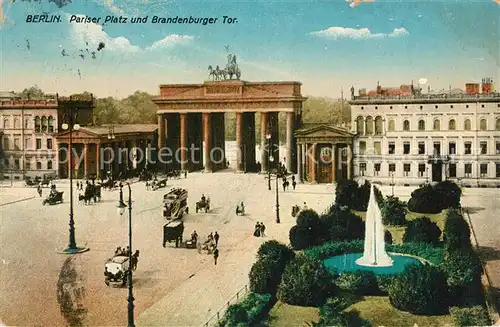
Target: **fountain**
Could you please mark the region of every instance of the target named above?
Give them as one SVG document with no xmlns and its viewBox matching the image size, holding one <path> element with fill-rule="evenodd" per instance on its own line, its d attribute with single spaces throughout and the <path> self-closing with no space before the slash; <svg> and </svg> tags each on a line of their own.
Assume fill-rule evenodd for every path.
<svg viewBox="0 0 500 327">
<path fill-rule="evenodd" d="M 373 184 L 371 185 L 370 196 L 366 215 L 365 226 L 365 235 L 363 256 L 356 261 L 357 264 L 363 266 L 369 266 L 388 267 L 393 265 L 393 260 L 390 258 L 385 249 L 384 233 L 384 229 L 382 221 L 382 214 L 375 197 Z"/>
<path fill-rule="evenodd" d="M 414 257 L 402 254 L 394 253 L 388 254 L 385 249 L 384 230 L 381 211 L 375 197 L 374 186 L 371 184 L 370 196 L 366 215 L 365 226 L 365 236 L 363 252 L 351 253 L 347 251 L 343 254 L 330 257 L 323 262 L 328 269 L 333 269 L 340 272 L 354 272 L 360 270 L 371 271 L 377 274 L 386 274 L 391 275 L 400 273 L 404 271 L 406 265 L 416 263 L 422 263 L 422 261 Z"/>
</svg>

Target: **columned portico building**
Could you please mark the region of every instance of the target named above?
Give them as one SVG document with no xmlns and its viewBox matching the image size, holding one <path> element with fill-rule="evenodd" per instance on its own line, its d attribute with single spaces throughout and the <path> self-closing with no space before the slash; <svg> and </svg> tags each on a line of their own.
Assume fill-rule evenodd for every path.
<svg viewBox="0 0 500 327">
<path fill-rule="evenodd" d="M 165 170 L 179 169 L 192 171 L 204 169 L 207 173 L 226 168 L 225 141 L 225 112 L 236 112 L 236 140 L 238 149 L 237 170 L 241 172 L 256 172 L 260 166 L 262 171 L 267 171 L 270 154 L 274 159 L 274 163 L 279 162 L 278 112 L 286 112 L 286 164 L 289 171 L 296 172 L 296 145 L 294 131 L 301 125 L 302 105 L 306 98 L 301 95 L 301 82 L 247 82 L 239 80 L 224 80 L 198 84 L 160 85 L 160 96 L 153 100 L 158 106 L 158 148 L 168 148 L 170 153 L 179 153 L 179 159 L 166 164 Z M 255 161 L 256 132 L 255 127 L 255 113 L 260 114 L 260 143 L 263 150 L 260 165 Z M 269 140 L 265 137 L 268 133 L 271 136 Z"/>
<path fill-rule="evenodd" d="M 154 162 L 157 154 L 150 150 L 156 147 L 157 126 L 149 124 L 132 124 L 128 125 L 103 126 L 95 127 L 83 127 L 76 131 L 59 133 L 56 137 L 59 167 L 58 172 L 59 178 L 69 178 L 69 171 L 73 171 L 73 178 L 104 178 L 108 172 L 115 176 L 129 172 L 142 170 L 148 161 Z M 72 153 L 73 157 L 71 169 L 68 153 Z M 70 132 L 72 140 L 70 148 L 69 141 Z"/>
<path fill-rule="evenodd" d="M 352 163 L 352 147 L 354 134 L 341 127 L 323 124 L 306 124 L 303 128 L 299 129 L 295 134 L 297 141 L 297 161 L 299 180 L 303 182 L 318 183 L 333 183 L 340 180 L 349 180 L 353 178 Z"/>
</svg>

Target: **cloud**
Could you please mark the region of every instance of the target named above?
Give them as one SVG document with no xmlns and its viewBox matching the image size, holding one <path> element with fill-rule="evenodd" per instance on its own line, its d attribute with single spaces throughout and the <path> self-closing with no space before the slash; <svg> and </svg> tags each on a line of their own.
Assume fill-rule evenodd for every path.
<svg viewBox="0 0 500 327">
<path fill-rule="evenodd" d="M 103 29 L 101 25 L 93 23 L 71 23 L 70 32 L 71 30 L 71 39 L 74 44 L 79 47 L 83 47 L 96 48 L 100 42 L 104 42 L 106 51 L 112 51 L 126 53 L 135 53 L 147 50 L 163 49 L 177 45 L 187 43 L 194 40 L 195 36 L 172 34 L 167 36 L 160 40 L 156 41 L 151 45 L 143 48 L 133 44 L 124 36 L 115 37 L 115 38 L 109 36 Z M 87 17 L 84 15 L 76 15 L 82 18 Z"/>
<path fill-rule="evenodd" d="M 396 28 L 390 33 L 373 33 L 367 28 L 358 28 L 360 29 L 341 27 L 330 27 L 324 30 L 316 31 L 309 33 L 310 35 L 321 38 L 338 40 L 336 39 L 359 39 L 357 40 L 366 39 L 380 38 L 391 37 L 399 37 L 409 35 L 408 31 L 404 28 Z"/>
</svg>

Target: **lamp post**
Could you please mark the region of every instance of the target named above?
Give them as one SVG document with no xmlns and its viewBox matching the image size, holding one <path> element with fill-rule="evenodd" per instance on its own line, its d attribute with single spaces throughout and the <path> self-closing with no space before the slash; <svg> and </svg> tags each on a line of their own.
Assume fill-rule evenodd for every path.
<svg viewBox="0 0 500 327">
<path fill-rule="evenodd" d="M 278 173 L 278 171 L 277 170 L 275 175 L 276 185 L 276 223 L 280 223 L 279 210 L 279 179 L 281 176 L 282 175 Z M 271 163 L 274 162 L 274 158 L 273 156 L 269 156 L 269 160 Z M 270 184 L 271 176 L 271 171 L 269 168 L 269 182 Z"/>
<path fill-rule="evenodd" d="M 128 207 L 129 229 L 129 264 L 127 273 L 128 295 L 128 327 L 134 327 L 134 305 L 133 303 L 134 299 L 133 295 L 132 274 L 132 205 L 131 188 L 130 183 L 127 183 L 128 188 L 129 192 L 128 201 Z M 117 206 L 118 211 L 120 215 L 123 215 L 127 206 L 123 200 L 123 186 L 124 185 L 120 184 L 120 195 L 119 202 Z"/>
<path fill-rule="evenodd" d="M 114 126 L 112 125 L 111 124 L 108 128 L 108 140 L 111 141 L 115 139 L 116 137 L 114 133 Z M 114 179 L 112 175 L 112 163 L 110 162 L 109 161 L 108 166 L 109 170 L 111 174 L 111 180 L 115 180 Z M 113 146 L 113 150 L 114 152 L 114 148 Z"/>
<path fill-rule="evenodd" d="M 69 141 L 68 145 L 69 167 L 68 171 L 69 175 L 70 187 L 70 208 L 69 219 L 70 217 L 69 226 L 69 244 L 67 248 L 61 252 L 67 254 L 74 254 L 88 251 L 90 248 L 82 247 L 77 247 L 76 243 L 74 221 L 73 194 L 73 172 L 72 139 L 72 131 L 78 131 L 81 127 L 77 124 L 73 124 L 74 120 L 73 111 L 73 106 L 70 105 L 69 108 L 70 111 L 69 116 L 69 123 L 62 123 L 62 129 L 69 131 Z"/>
<path fill-rule="evenodd" d="M 268 129 L 266 133 L 267 145 L 267 152 L 269 156 L 268 158 L 268 160 L 269 158 L 267 167 L 268 173 L 268 190 L 271 190 L 271 163 L 273 162 L 274 158 L 271 154 L 270 150 L 271 146 L 270 141 L 271 143 L 271 137 L 270 128 L 268 125 Z"/>
</svg>

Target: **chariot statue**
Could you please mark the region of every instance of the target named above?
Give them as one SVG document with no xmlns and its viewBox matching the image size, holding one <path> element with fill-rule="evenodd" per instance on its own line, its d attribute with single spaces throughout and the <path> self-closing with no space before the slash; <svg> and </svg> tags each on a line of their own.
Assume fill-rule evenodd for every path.
<svg viewBox="0 0 500 327">
<path fill-rule="evenodd" d="M 215 81 L 224 80 L 228 80 L 226 79 L 232 80 L 234 75 L 234 79 L 239 80 L 241 76 L 241 72 L 237 64 L 236 59 L 236 55 L 229 53 L 227 57 L 228 61 L 225 68 L 221 69 L 218 65 L 214 69 L 211 64 L 208 68 L 209 79 Z"/>
</svg>

